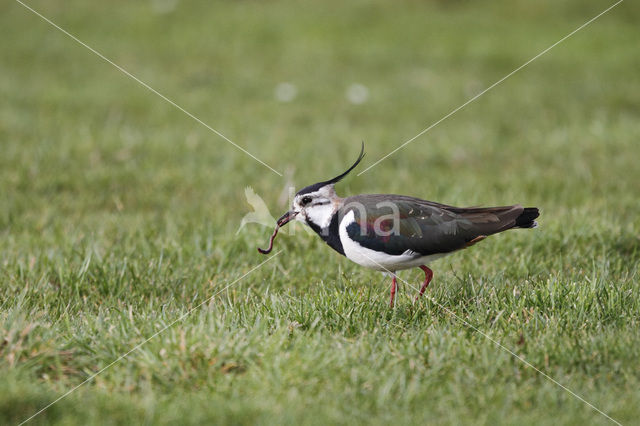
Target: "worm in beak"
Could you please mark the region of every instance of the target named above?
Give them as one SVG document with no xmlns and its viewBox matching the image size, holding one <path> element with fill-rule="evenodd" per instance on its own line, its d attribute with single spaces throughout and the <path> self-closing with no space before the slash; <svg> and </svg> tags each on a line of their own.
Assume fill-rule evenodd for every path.
<svg viewBox="0 0 640 426">
<path fill-rule="evenodd" d="M 262 249 L 258 247 L 258 252 L 262 254 L 267 254 L 271 252 L 273 247 L 273 242 L 278 232 L 279 228 L 283 226 L 293 219 L 294 219 L 298 212 L 293 211 L 289 211 L 286 213 L 277 220 L 276 226 L 271 236 L 269 241 L 269 245 L 267 249 Z"/>
</svg>

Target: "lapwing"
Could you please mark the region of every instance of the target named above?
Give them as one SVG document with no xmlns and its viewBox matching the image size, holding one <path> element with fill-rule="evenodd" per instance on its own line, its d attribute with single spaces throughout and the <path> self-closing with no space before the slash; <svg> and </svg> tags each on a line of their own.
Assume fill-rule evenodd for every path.
<svg viewBox="0 0 640 426">
<path fill-rule="evenodd" d="M 294 219 L 308 225 L 333 249 L 359 265 L 390 274 L 392 278 L 389 306 L 393 307 L 397 286 L 396 271 L 418 267 L 426 274 L 416 300 L 423 295 L 433 276 L 432 270 L 427 266 L 430 262 L 471 246 L 491 235 L 515 228 L 533 228 L 537 226 L 538 208 L 533 207 L 523 208 L 520 204 L 497 207 L 477 207 L 461 208 L 429 201 L 409 196 L 389 194 L 365 194 L 342 198 L 335 193 L 334 185 L 341 180 L 359 164 L 364 156 L 364 143 L 360 153 L 354 164 L 338 176 L 306 187 L 297 192 L 293 200 L 291 209 L 278 219 L 267 250 L 257 249 L 264 254 L 269 253 L 279 228 Z"/>
</svg>

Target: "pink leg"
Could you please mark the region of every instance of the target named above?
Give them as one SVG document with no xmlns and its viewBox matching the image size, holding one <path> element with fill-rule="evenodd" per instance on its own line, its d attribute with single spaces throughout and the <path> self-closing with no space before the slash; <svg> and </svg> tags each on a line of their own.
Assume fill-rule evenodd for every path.
<svg viewBox="0 0 640 426">
<path fill-rule="evenodd" d="M 396 276 L 394 274 L 392 281 L 392 283 L 390 293 L 390 308 L 393 308 L 394 306 L 394 300 L 397 288 Z"/>
<path fill-rule="evenodd" d="M 423 295 L 426 289 L 431 281 L 433 277 L 433 271 L 425 265 L 421 265 L 420 267 L 425 273 L 425 279 L 423 283 L 418 296 L 416 296 L 416 301 Z"/>
</svg>

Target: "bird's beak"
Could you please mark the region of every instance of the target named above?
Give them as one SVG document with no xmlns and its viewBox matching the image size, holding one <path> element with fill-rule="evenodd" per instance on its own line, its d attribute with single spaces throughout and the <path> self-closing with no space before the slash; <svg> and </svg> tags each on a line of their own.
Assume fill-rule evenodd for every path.
<svg viewBox="0 0 640 426">
<path fill-rule="evenodd" d="M 299 212 L 298 212 L 291 210 L 286 213 L 277 220 L 277 223 L 278 227 L 282 227 L 290 221 L 294 219 L 295 217 Z"/>
</svg>

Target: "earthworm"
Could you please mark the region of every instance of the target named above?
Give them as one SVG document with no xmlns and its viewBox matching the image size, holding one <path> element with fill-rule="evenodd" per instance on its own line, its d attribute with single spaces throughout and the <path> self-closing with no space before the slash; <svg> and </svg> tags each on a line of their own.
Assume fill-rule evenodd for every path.
<svg viewBox="0 0 640 426">
<path fill-rule="evenodd" d="M 269 241 L 269 245 L 267 249 L 262 249 L 258 247 L 257 249 L 259 253 L 263 254 L 267 254 L 271 252 L 273 247 L 273 242 L 277 234 L 279 229 L 279 225 L 276 225 L 276 226 L 271 236 Z"/>
</svg>

